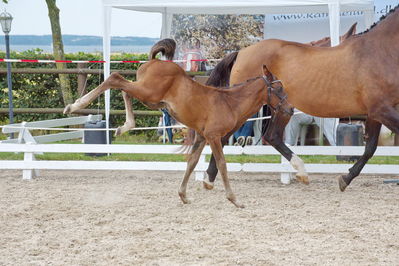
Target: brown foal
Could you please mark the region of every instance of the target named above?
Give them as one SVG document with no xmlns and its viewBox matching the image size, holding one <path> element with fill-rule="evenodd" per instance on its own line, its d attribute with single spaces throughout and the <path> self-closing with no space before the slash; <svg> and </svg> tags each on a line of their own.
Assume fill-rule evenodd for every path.
<svg viewBox="0 0 399 266">
<path fill-rule="evenodd" d="M 85 107 L 106 90 L 112 88 L 120 89 L 131 98 L 136 98 L 152 109 L 165 108 L 175 119 L 196 131 L 195 140 L 189 157 L 185 174 L 179 189 L 179 195 L 183 203 L 189 202 L 186 196 L 186 188 L 189 177 L 197 164 L 202 151 L 207 141 L 210 146 L 223 181 L 227 198 L 237 207 L 244 207 L 237 200 L 230 186 L 227 171 L 221 140 L 223 136 L 236 130 L 264 104 L 268 103 L 273 106 L 287 109 L 289 113 L 293 109 L 285 100 L 284 93 L 280 81 L 275 81 L 271 73 L 263 66 L 263 76 L 252 79 L 244 83 L 228 89 L 216 88 L 202 85 L 192 80 L 181 67 L 174 63 L 154 59 L 139 68 L 137 72 L 137 81 L 133 82 L 128 81 L 117 73 L 113 73 L 98 87 L 65 108 L 64 113 L 71 113 Z M 132 119 L 131 123 L 135 123 L 131 110 L 126 110 L 130 113 L 126 116 Z"/>
</svg>

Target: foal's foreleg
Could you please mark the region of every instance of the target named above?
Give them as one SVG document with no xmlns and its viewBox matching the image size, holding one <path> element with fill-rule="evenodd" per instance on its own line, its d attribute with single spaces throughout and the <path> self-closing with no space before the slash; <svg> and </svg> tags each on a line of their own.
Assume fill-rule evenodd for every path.
<svg viewBox="0 0 399 266">
<path fill-rule="evenodd" d="M 308 175 L 305 169 L 303 161 L 294 153 L 287 147 L 283 141 L 283 137 L 285 128 L 291 117 L 288 113 L 282 110 L 278 110 L 272 115 L 272 119 L 268 126 L 268 127 L 264 135 L 265 139 L 277 150 L 290 162 L 293 168 L 297 170 L 296 177 L 297 180 L 305 184 L 309 184 L 309 180 Z"/>
<path fill-rule="evenodd" d="M 125 92 L 123 91 L 122 93 L 124 101 L 126 113 L 126 120 L 123 126 L 118 127 L 115 133 L 116 136 L 118 136 L 126 132 L 135 127 L 135 123 L 134 114 L 132 109 L 132 105 L 130 96 Z"/>
<path fill-rule="evenodd" d="M 207 174 L 204 180 L 203 179 L 203 184 L 204 188 L 209 190 L 213 189 L 214 185 L 214 182 L 216 178 L 218 171 L 216 164 L 215 158 L 212 152 L 208 168 L 206 171 L 206 175 Z M 230 133 L 228 134 L 222 138 L 222 148 L 227 144 L 228 140 L 232 134 L 233 133 Z"/>
<path fill-rule="evenodd" d="M 366 139 L 365 152 L 354 165 L 353 167 L 349 169 L 349 173 L 338 178 L 340 190 L 344 191 L 346 187 L 350 184 L 355 177 L 359 175 L 364 166 L 367 162 L 373 155 L 377 147 L 379 134 L 380 135 L 381 123 L 375 120 L 368 118 L 366 121 L 365 135 Z"/>
<path fill-rule="evenodd" d="M 190 176 L 198 162 L 199 159 L 202 151 L 205 145 L 205 138 L 204 138 L 197 133 L 196 132 L 195 140 L 191 150 L 191 153 L 187 163 L 187 167 L 182 181 L 180 186 L 179 189 L 178 193 L 183 203 L 187 204 L 189 202 L 186 196 L 186 190 L 188 181 Z"/>
<path fill-rule="evenodd" d="M 241 204 L 236 200 L 236 197 L 231 188 L 230 185 L 227 173 L 227 168 L 225 158 L 223 153 L 223 149 L 220 137 L 208 137 L 207 139 L 211 147 L 212 152 L 215 158 L 216 164 L 221 174 L 225 189 L 227 199 L 232 202 L 235 206 L 239 208 L 243 208 L 245 206 Z"/>
</svg>

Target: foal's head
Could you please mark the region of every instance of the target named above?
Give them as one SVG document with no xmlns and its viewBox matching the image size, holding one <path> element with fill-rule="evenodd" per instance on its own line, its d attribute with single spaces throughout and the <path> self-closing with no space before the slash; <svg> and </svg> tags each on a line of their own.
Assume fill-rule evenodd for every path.
<svg viewBox="0 0 399 266">
<path fill-rule="evenodd" d="M 293 109 L 292 105 L 288 103 L 287 99 L 287 95 L 284 90 L 281 80 L 278 80 L 268 69 L 265 64 L 263 66 L 263 78 L 267 86 L 267 104 L 274 112 L 281 111 L 289 115 L 293 115 Z"/>
</svg>

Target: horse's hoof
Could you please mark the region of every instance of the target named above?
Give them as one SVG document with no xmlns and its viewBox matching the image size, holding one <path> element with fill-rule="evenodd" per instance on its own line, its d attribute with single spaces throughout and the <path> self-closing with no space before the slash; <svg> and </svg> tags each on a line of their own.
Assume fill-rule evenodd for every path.
<svg viewBox="0 0 399 266">
<path fill-rule="evenodd" d="M 296 176 L 296 180 L 303 183 L 307 185 L 309 185 L 309 180 L 308 176 Z"/>
<path fill-rule="evenodd" d="M 212 182 L 210 182 L 206 180 L 204 180 L 203 183 L 203 187 L 208 190 L 212 190 L 214 187 L 214 183 Z"/>
<path fill-rule="evenodd" d="M 343 192 L 344 192 L 346 188 L 348 185 L 345 181 L 344 182 L 343 176 L 339 176 L 338 179 L 339 187 L 342 193 Z"/>
<path fill-rule="evenodd" d="M 72 113 L 71 108 L 72 110 L 72 104 L 68 104 L 64 109 L 63 114 L 68 114 Z"/>
</svg>

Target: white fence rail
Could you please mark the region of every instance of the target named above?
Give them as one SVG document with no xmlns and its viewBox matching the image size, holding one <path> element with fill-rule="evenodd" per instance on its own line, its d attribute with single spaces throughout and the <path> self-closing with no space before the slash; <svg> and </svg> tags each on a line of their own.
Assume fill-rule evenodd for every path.
<svg viewBox="0 0 399 266">
<path fill-rule="evenodd" d="M 77 125 L 84 124 L 90 121 L 97 121 L 102 119 L 102 115 L 90 115 L 86 116 L 83 116 L 49 120 L 29 122 L 25 122 L 7 125 L 2 128 L 2 133 L 6 134 L 17 133 L 19 137 L 0 141 L 0 143 L 25 143 L 29 142 L 36 143 L 47 143 L 59 141 L 79 138 L 83 138 L 85 132 L 81 131 L 77 131 L 49 134 L 38 136 L 32 136 L 30 132 L 30 128 L 53 128 L 65 126 Z"/>
<path fill-rule="evenodd" d="M 36 161 L 33 154 L 46 152 L 59 153 L 98 153 L 159 154 L 179 154 L 178 150 L 180 146 L 176 145 L 123 145 L 83 144 L 5 144 L 0 144 L 0 152 L 20 152 L 24 153 L 24 160 L 0 160 L 0 169 L 18 169 L 23 170 L 23 179 L 29 179 L 33 177 L 33 172 L 40 169 L 81 170 L 141 170 L 164 171 L 184 171 L 186 167 L 186 162 L 149 162 L 127 161 L 50 161 L 44 160 Z M 227 163 L 228 171 L 234 172 L 238 171 L 251 172 L 281 173 L 281 180 L 284 184 L 290 182 L 288 173 L 295 171 L 285 159 L 281 159 L 281 163 Z M 297 155 L 360 155 L 365 151 L 363 146 L 296 146 L 291 148 Z M 242 154 L 253 155 L 280 155 L 272 146 L 248 146 L 244 147 L 234 146 L 226 146 L 223 151 L 227 155 L 238 155 Z M 349 168 L 354 164 L 305 164 L 306 170 L 310 173 L 347 173 Z M 368 174 L 399 174 L 399 165 L 385 165 L 367 164 L 361 173 Z M 197 173 L 197 179 L 201 179 L 203 173 L 207 168 L 208 164 L 205 160 L 205 155 L 211 153 L 210 147 L 205 147 L 199 163 L 195 170 Z M 378 147 L 375 156 L 399 156 L 399 147 Z"/>
</svg>

